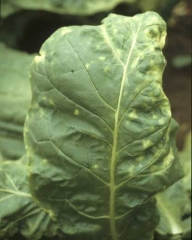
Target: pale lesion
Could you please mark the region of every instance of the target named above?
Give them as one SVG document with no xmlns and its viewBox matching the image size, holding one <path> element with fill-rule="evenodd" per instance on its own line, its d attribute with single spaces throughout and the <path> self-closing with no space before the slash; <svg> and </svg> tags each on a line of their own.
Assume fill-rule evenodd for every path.
<svg viewBox="0 0 192 240">
<path fill-rule="evenodd" d="M 76 52 L 75 48 L 74 48 L 67 37 L 66 36 L 66 41 L 67 41 L 69 45 L 75 53 L 80 61 L 83 67 L 83 68 L 87 74 L 88 78 L 90 81 L 96 92 L 97 93 L 104 104 L 113 111 L 115 111 L 115 109 L 106 102 L 101 95 L 95 85 L 94 82 L 91 77 L 88 71 L 86 66 L 88 63 L 85 64 L 79 55 L 78 52 Z"/>
<path fill-rule="evenodd" d="M 104 39 L 105 39 L 105 41 L 112 50 L 112 51 L 120 63 L 123 67 L 124 69 L 125 65 L 120 58 L 117 52 L 113 46 L 111 42 L 104 26 L 102 24 L 101 27 Z"/>
</svg>

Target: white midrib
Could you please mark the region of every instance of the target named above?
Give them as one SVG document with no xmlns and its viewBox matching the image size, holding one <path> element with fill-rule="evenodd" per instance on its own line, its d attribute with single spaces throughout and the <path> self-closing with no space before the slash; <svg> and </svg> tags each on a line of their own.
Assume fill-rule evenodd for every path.
<svg viewBox="0 0 192 240">
<path fill-rule="evenodd" d="M 163 199 L 162 201 L 161 197 L 157 196 L 156 199 L 157 199 L 157 203 L 160 207 L 161 210 L 163 214 L 161 214 L 167 218 L 170 225 L 170 229 L 172 230 L 171 234 L 175 235 L 177 234 L 181 234 L 183 231 L 182 227 L 179 221 L 180 217 L 179 215 L 178 218 L 175 218 L 175 216 L 171 216 L 173 215 L 168 211 L 166 206 L 163 203 Z"/>
<path fill-rule="evenodd" d="M 19 191 L 15 191 L 7 189 L 4 189 L 0 188 L 0 192 L 8 193 L 13 194 L 19 196 L 31 198 L 33 197 L 29 194 L 24 192 Z M 1 198 L 0 200 L 1 202 Z"/>
<path fill-rule="evenodd" d="M 126 78 L 127 68 L 129 64 L 132 53 L 133 50 L 135 45 L 138 33 L 140 28 L 141 20 L 136 33 L 133 40 L 127 59 L 124 69 L 121 85 L 120 90 L 118 102 L 116 111 L 115 112 L 115 117 L 114 130 L 113 141 L 112 152 L 110 170 L 110 213 L 109 211 L 110 219 L 110 223 L 111 239 L 114 240 L 118 240 L 118 234 L 116 226 L 115 213 L 115 187 L 116 189 L 115 182 L 115 172 L 116 160 L 117 144 L 119 128 L 119 116 L 122 98 L 124 86 Z"/>
</svg>

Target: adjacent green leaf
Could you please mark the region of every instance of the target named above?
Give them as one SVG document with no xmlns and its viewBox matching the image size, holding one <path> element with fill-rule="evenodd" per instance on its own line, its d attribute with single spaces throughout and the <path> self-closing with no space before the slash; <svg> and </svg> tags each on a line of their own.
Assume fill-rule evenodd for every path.
<svg viewBox="0 0 192 240">
<path fill-rule="evenodd" d="M 191 66 L 192 60 L 192 58 L 190 54 L 188 55 L 179 55 L 174 58 L 172 62 L 172 65 L 177 68 L 183 68 L 189 66 Z"/>
<path fill-rule="evenodd" d="M 4 45 L 0 44 L 0 73 L 1 77 L 0 82 L 0 104 L 1 108 L 0 113 L 0 154 L 3 158 L 10 159 L 17 159 L 21 157 L 25 152 L 23 140 L 23 127 L 28 108 L 30 104 L 31 98 L 31 92 L 29 80 L 29 71 L 32 60 L 34 57 L 34 55 L 30 55 L 6 48 Z"/>
<path fill-rule="evenodd" d="M 165 6 L 165 4 L 168 2 L 164 0 L 144 0 L 146 1 L 140 0 L 97 0 L 97 3 L 93 0 L 48 0 L 40 0 L 42 1 L 34 0 L 16 0 L 18 1 L 10 0 L 2 0 L 2 17 L 4 18 L 13 13 L 18 11 L 22 9 L 35 10 L 43 10 L 60 14 L 84 15 L 91 15 L 100 12 L 106 12 L 110 11 L 116 7 L 117 5 L 121 3 L 134 4 L 137 8 L 142 10 L 143 12 L 152 10 L 157 11 Z"/>
<path fill-rule="evenodd" d="M 1 0 L 1 16 L 2 18 L 6 17 L 11 14 L 15 12 L 20 10 L 20 8 L 14 4 L 10 3 L 12 2 L 8 0 Z"/>
<path fill-rule="evenodd" d="M 129 3 L 135 2 L 135 0 L 97 0 L 97 2 L 90 0 L 48 0 L 50 1 L 44 0 L 26 0 L 28 1 L 22 0 L 16 0 L 18 1 L 10 0 L 2 0 L 2 16 L 5 17 L 11 13 L 20 9 L 27 9 L 34 10 L 39 9 L 47 11 L 54 12 L 61 14 L 87 15 L 90 15 L 95 13 L 104 11 L 108 11 L 112 9 L 118 4 L 122 2 Z"/>
<path fill-rule="evenodd" d="M 13 162 L 9 161 L 0 162 L 0 221 L 0 239 L 4 239 L 12 236 L 16 233 L 19 232 L 28 239 L 32 239 L 35 240 L 39 239 L 43 236 L 52 236 L 56 235 L 57 229 L 56 225 L 54 225 L 48 214 L 37 206 L 32 197 L 29 190 L 28 179 L 28 175 L 27 168 L 28 160 L 26 155 L 19 160 Z"/>
<path fill-rule="evenodd" d="M 144 0 L 146 1 L 140 0 L 136 0 L 136 5 L 141 9 L 142 9 L 143 12 L 153 10 L 159 10 L 161 7 L 162 9 L 162 7 L 166 1 L 167 0 Z"/>
<path fill-rule="evenodd" d="M 157 228 L 158 233 L 162 235 L 168 235 L 166 234 L 175 235 L 179 234 L 184 235 L 189 234 L 189 222 L 191 222 L 191 217 L 187 217 L 185 221 L 182 220 L 186 218 L 185 216 L 190 216 L 191 212 L 191 198 L 190 200 L 191 194 L 191 133 L 187 137 L 184 149 L 179 155 L 185 174 L 184 178 L 179 181 L 162 193 L 159 193 L 156 197 L 157 201 L 157 205 L 161 216 L 160 222 Z M 191 229 L 191 224 L 190 227 Z"/>
<path fill-rule="evenodd" d="M 165 192 L 156 195 L 157 201 L 157 205 L 161 216 L 161 220 L 157 230 L 160 234 L 165 235 L 169 234 L 173 235 L 182 234 L 183 232 L 182 220 L 182 216 L 184 213 L 189 211 L 190 201 L 184 190 L 182 185 L 181 182 L 177 182 L 179 183 L 176 183 L 165 191 Z"/>
<path fill-rule="evenodd" d="M 149 12 L 131 18 L 112 14 L 104 20 L 100 26 L 89 26 L 61 28 L 52 35 L 41 48 L 40 55 L 36 57 L 31 68 L 31 78 L 33 98 L 32 103 L 25 126 L 25 141 L 28 155 L 30 159 L 29 175 L 31 192 L 41 206 L 46 209 L 57 222 L 64 233 L 71 235 L 73 239 L 83 239 L 88 236 L 93 236 L 97 239 L 124 240 L 129 236 L 129 240 L 141 239 L 146 240 L 153 239 L 153 232 L 158 222 L 158 217 L 153 199 L 155 194 L 165 189 L 182 177 L 181 165 L 176 157 L 175 139 L 176 123 L 172 120 L 169 103 L 162 89 L 162 74 L 166 63 L 161 50 L 164 45 L 166 32 L 166 25 L 158 14 Z"/>
<path fill-rule="evenodd" d="M 185 191 L 187 191 L 190 196 L 191 194 L 191 131 L 187 136 L 185 142 L 183 152 L 182 150 L 179 154 L 180 160 L 181 158 L 181 163 L 183 167 L 185 175 L 183 179 L 181 180 L 183 184 Z"/>
</svg>

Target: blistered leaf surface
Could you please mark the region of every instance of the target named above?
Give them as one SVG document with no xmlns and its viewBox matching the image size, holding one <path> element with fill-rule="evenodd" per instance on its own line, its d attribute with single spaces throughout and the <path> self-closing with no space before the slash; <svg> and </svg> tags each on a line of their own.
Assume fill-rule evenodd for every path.
<svg viewBox="0 0 192 240">
<path fill-rule="evenodd" d="M 112 14 L 104 20 L 100 26 L 88 26 L 61 28 L 50 37 L 41 48 L 40 55 L 36 57 L 31 69 L 31 77 L 33 97 L 32 104 L 25 127 L 25 139 L 27 150 L 30 160 L 30 182 L 32 193 L 40 205 L 47 209 L 65 233 L 74 236 L 103 236 L 104 239 L 123 240 L 129 235 L 129 240 L 140 238 L 142 232 L 143 239 L 149 240 L 153 238 L 153 231 L 158 221 L 155 207 L 152 201 L 154 194 L 167 188 L 181 177 L 180 166 L 175 156 L 175 147 L 174 137 L 177 126 L 171 118 L 169 103 L 162 89 L 162 74 L 166 63 L 161 51 L 165 41 L 166 29 L 165 23 L 157 13 L 148 12 L 131 18 Z"/>
</svg>

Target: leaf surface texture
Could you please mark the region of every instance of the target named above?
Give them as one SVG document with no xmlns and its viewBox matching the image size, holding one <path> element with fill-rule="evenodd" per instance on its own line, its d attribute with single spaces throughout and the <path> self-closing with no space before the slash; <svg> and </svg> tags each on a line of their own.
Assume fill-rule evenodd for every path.
<svg viewBox="0 0 192 240">
<path fill-rule="evenodd" d="M 169 102 L 162 89 L 162 75 L 166 62 L 161 50 L 164 45 L 166 32 L 165 24 L 158 14 L 150 12 L 132 17 L 128 17 L 111 14 L 105 19 L 100 26 L 89 26 L 61 28 L 48 39 L 41 48 L 40 55 L 36 57 L 31 68 L 31 76 L 33 99 L 32 104 L 25 127 L 25 139 L 27 150 L 30 160 L 30 183 L 33 195 L 42 206 L 52 213 L 53 218 L 57 220 L 63 232 L 73 236 L 86 236 L 90 234 L 97 236 L 103 236 L 103 239 L 124 240 L 128 235 L 130 240 L 137 240 L 142 232 L 143 239 L 152 239 L 154 229 L 158 222 L 158 218 L 153 199 L 154 195 L 171 185 L 181 177 L 179 164 L 175 157 L 174 136 L 177 126 L 171 117 Z M 178 175 L 170 174 L 178 170 Z"/>
</svg>

